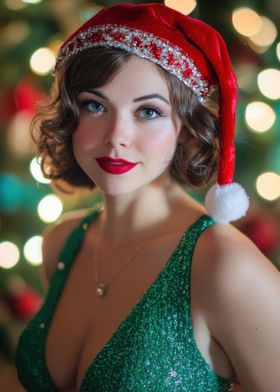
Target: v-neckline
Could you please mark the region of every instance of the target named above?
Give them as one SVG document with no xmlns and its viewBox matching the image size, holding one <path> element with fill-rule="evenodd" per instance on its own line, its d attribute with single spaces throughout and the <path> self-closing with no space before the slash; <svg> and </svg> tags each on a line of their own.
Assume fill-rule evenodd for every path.
<svg viewBox="0 0 280 392">
<path fill-rule="evenodd" d="M 94 367 L 95 363 L 111 343 L 116 336 L 123 327 L 147 298 L 149 294 L 154 288 L 161 278 L 162 275 L 166 273 L 166 272 L 170 267 L 176 255 L 178 251 L 185 239 L 185 238 L 192 226 L 196 224 L 204 215 L 202 215 L 184 231 L 181 235 L 178 241 L 176 246 L 168 258 L 164 265 L 160 271 L 153 280 L 152 282 L 139 299 L 132 307 L 127 316 L 120 323 L 107 342 L 90 362 L 81 380 L 78 391 L 82 391 L 83 386 L 92 368 Z"/>
<path fill-rule="evenodd" d="M 156 276 L 150 285 L 145 291 L 135 305 L 131 309 L 126 317 L 120 323 L 109 339 L 101 349 L 96 355 L 89 363 L 83 376 L 78 390 L 82 390 L 84 384 L 91 370 L 94 366 L 97 360 L 111 343 L 119 331 L 132 316 L 145 300 L 154 287 L 158 282 L 162 276 L 170 266 L 176 254 L 184 241 L 186 236 L 192 227 L 206 215 L 202 215 L 186 229 L 184 231 L 180 237 L 178 241 L 176 246 L 160 271 Z M 49 330 L 52 322 L 60 299 L 62 295 L 66 280 L 69 274 L 75 260 L 76 254 L 75 254 L 65 269 L 65 274 L 62 286 L 58 293 L 56 303 L 52 315 L 51 319 L 49 321 L 46 335 L 44 341 L 44 349 L 43 349 L 45 361 L 45 365 L 51 381 L 54 386 L 58 390 L 50 374 L 49 370 L 47 366 L 46 357 L 46 344 Z M 82 220 L 81 224 L 76 228 L 84 231 L 83 227 L 85 223 L 88 225 L 92 224 L 98 217 L 100 213 L 100 209 L 92 213 L 88 216 Z M 84 236 L 82 236 L 79 239 L 77 248 L 80 249 Z"/>
<path fill-rule="evenodd" d="M 151 291 L 157 283 L 162 275 L 163 275 L 173 260 L 174 255 L 179 247 L 179 243 L 181 242 L 182 238 L 181 238 L 176 248 L 168 259 L 164 266 L 155 278 L 151 284 L 142 295 L 136 303 L 131 309 L 127 316 L 120 323 L 107 342 L 90 362 L 82 378 L 82 380 L 78 390 L 81 391 L 83 387 L 83 385 L 95 363 L 98 359 L 112 342 L 123 327 L 125 325 L 135 312 L 142 304 L 146 299 Z"/>
</svg>

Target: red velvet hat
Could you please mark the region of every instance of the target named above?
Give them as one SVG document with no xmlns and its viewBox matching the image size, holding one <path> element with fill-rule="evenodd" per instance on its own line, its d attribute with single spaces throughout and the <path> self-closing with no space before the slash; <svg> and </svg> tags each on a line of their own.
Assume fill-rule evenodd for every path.
<svg viewBox="0 0 280 392">
<path fill-rule="evenodd" d="M 83 25 L 66 40 L 61 48 L 57 59 L 56 70 L 60 68 L 69 57 L 83 50 L 99 46 L 120 48 L 130 53 L 149 60 L 157 64 L 178 78 L 196 94 L 203 104 L 207 101 L 212 86 L 219 87 L 220 155 L 218 177 L 218 182 L 209 191 L 206 197 L 206 207 L 209 213 L 217 222 L 224 223 L 238 219 L 245 214 L 249 204 L 247 194 L 239 184 L 233 182 L 235 156 L 234 137 L 236 106 L 236 79 L 224 40 L 216 30 L 202 21 L 184 15 L 162 4 L 153 3 L 138 5 L 124 3 L 102 10 Z"/>
</svg>

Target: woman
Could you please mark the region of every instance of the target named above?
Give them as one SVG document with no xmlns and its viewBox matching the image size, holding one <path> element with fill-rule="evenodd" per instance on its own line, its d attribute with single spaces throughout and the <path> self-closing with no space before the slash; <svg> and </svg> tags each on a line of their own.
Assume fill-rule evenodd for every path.
<svg viewBox="0 0 280 392">
<path fill-rule="evenodd" d="M 44 305 L 24 331 L 17 350 L 17 369 L 22 384 L 29 392 L 52 391 L 230 391 L 234 380 L 238 379 L 244 392 L 277 392 L 280 385 L 279 367 L 280 341 L 278 330 L 280 319 L 279 301 L 280 289 L 279 273 L 248 239 L 226 222 L 242 216 L 248 204 L 246 194 L 238 184 L 232 183 L 234 158 L 233 137 L 235 106 L 235 79 L 224 42 L 215 30 L 201 22 L 185 16 L 160 4 L 135 5 L 123 4 L 102 11 L 86 23 L 63 44 L 57 61 L 54 87 L 40 125 L 39 149 L 45 170 L 51 179 L 63 179 L 74 185 L 92 187 L 96 185 L 103 194 L 103 208 L 88 212 L 72 213 L 46 232 L 43 249 L 45 271 L 50 284 Z M 208 216 L 204 207 L 187 195 L 179 183 L 197 187 L 206 185 L 216 173 L 219 154 L 218 184 L 213 187 L 207 197 Z M 219 119 L 205 103 L 213 84 L 219 85 Z"/>
</svg>

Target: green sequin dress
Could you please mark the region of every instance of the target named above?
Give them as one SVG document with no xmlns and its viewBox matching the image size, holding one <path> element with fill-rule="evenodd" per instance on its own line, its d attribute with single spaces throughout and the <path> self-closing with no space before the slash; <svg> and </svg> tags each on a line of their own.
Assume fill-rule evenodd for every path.
<svg viewBox="0 0 280 392">
<path fill-rule="evenodd" d="M 202 216 L 184 233 L 177 247 L 153 283 L 127 317 L 120 325 L 109 341 L 89 366 L 82 383 L 80 391 L 85 392 L 203 392 L 229 392 L 232 388 L 231 382 L 215 374 L 201 354 L 195 342 L 190 314 L 190 281 L 192 256 L 197 239 L 202 232 L 215 222 L 207 216 Z M 92 222 L 98 215 L 97 211 L 85 218 L 69 237 L 60 255 L 60 262 L 51 282 L 44 302 L 40 310 L 28 324 L 20 338 L 16 353 L 16 365 L 20 381 L 28 392 L 58 392 L 51 378 L 46 365 L 45 354 L 45 344 L 51 321 L 72 264 L 82 243 L 84 232 L 84 224 Z"/>
</svg>

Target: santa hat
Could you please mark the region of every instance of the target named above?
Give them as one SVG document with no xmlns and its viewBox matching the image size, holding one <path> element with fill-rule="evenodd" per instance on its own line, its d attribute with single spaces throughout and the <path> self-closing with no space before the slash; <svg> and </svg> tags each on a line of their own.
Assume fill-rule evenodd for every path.
<svg viewBox="0 0 280 392">
<path fill-rule="evenodd" d="M 220 153 L 218 176 L 218 182 L 208 192 L 206 196 L 206 208 L 208 212 L 217 222 L 226 223 L 241 218 L 246 212 L 249 205 L 248 197 L 244 189 L 238 184 L 233 182 L 235 156 L 234 137 L 236 106 L 236 79 L 225 42 L 217 31 L 202 21 L 184 15 L 162 4 L 153 3 L 138 5 L 124 3 L 102 10 L 83 25 L 66 40 L 60 50 L 57 60 L 56 69 L 60 68 L 69 57 L 83 50 L 99 46 L 119 48 L 157 64 L 167 71 L 174 75 L 193 91 L 202 103 L 207 101 L 212 86 L 219 86 L 219 115 L 220 133 L 219 137 Z"/>
</svg>

